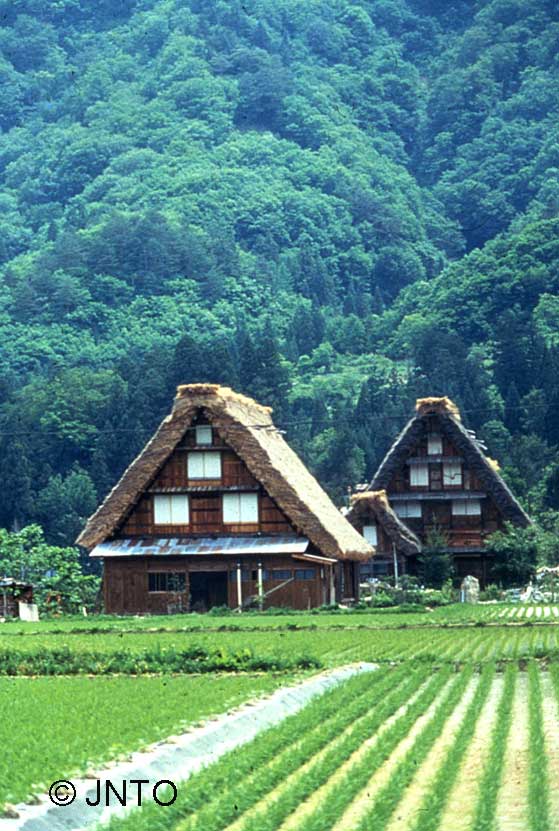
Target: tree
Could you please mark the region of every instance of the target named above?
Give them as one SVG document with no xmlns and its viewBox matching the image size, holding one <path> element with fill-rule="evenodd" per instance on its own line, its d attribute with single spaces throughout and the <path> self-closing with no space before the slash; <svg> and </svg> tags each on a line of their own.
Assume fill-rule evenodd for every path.
<svg viewBox="0 0 559 831">
<path fill-rule="evenodd" d="M 489 537 L 487 543 L 487 552 L 490 558 L 491 566 L 491 579 L 506 587 L 526 585 L 534 576 L 538 560 L 537 530 L 533 527 L 521 528 L 507 522 L 505 532 L 497 531 Z"/>
<path fill-rule="evenodd" d="M 444 583 L 454 575 L 454 569 L 452 555 L 448 550 L 448 541 L 441 529 L 435 528 L 429 532 L 425 544 L 419 557 L 420 577 L 425 586 L 432 588 L 441 589 Z"/>
<path fill-rule="evenodd" d="M 100 579 L 93 575 L 84 575 L 80 567 L 78 548 L 62 548 L 46 544 L 41 527 L 34 525 L 30 525 L 17 532 L 12 533 L 0 528 L 0 574 L 30 582 L 34 588 L 34 599 L 42 611 L 65 612 L 75 613 L 83 606 L 91 608 L 95 606 L 100 585 Z"/>
</svg>

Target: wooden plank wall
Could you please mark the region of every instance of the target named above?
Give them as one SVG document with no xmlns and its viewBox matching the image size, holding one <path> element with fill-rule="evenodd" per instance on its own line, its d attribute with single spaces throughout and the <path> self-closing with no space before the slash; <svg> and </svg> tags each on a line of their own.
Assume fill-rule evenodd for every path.
<svg viewBox="0 0 559 831">
<path fill-rule="evenodd" d="M 237 606 L 236 559 L 220 557 L 172 557 L 160 558 L 147 557 L 143 558 L 106 558 L 104 562 L 104 588 L 105 612 L 113 614 L 165 614 L 171 611 L 178 611 L 177 605 L 182 605 L 184 611 L 188 611 L 189 589 L 189 575 L 195 572 L 226 572 L 228 605 L 233 608 Z M 265 592 L 284 582 L 285 577 L 274 577 L 273 569 L 289 570 L 293 576 L 295 570 L 314 568 L 316 573 L 314 579 L 295 579 L 271 595 L 265 602 L 265 608 L 272 606 L 286 606 L 298 609 L 312 608 L 327 602 L 329 585 L 328 569 L 322 566 L 294 560 L 290 557 L 270 556 L 262 559 L 263 568 L 269 572 L 262 585 Z M 170 592 L 148 592 L 149 572 L 186 573 L 186 589 L 184 593 Z M 242 597 L 246 598 L 258 594 L 257 569 L 259 560 L 245 558 L 243 562 Z"/>
</svg>

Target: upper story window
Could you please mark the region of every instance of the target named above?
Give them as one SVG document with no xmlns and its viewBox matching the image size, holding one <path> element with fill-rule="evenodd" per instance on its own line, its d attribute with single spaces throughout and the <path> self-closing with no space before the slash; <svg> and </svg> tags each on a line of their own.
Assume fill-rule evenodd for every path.
<svg viewBox="0 0 559 831">
<path fill-rule="evenodd" d="M 412 487 L 429 486 L 429 470 L 427 464 L 422 463 L 420 464 L 416 464 L 410 465 L 410 486 Z"/>
<path fill-rule="evenodd" d="M 375 547 L 377 544 L 378 536 L 376 524 L 372 524 L 363 526 L 363 535 L 366 541 Z"/>
<path fill-rule="evenodd" d="M 464 500 L 452 500 L 452 516 L 481 516 L 481 503 L 479 499 L 466 499 Z"/>
<path fill-rule="evenodd" d="M 217 451 L 203 451 L 201 452 L 192 452 L 188 453 L 188 479 L 210 479 L 214 480 L 221 479 L 221 453 Z"/>
<path fill-rule="evenodd" d="M 447 462 L 443 464 L 443 486 L 462 486 L 462 466 L 460 462 Z"/>
<path fill-rule="evenodd" d="M 428 435 L 428 455 L 442 455 L 443 451 L 442 436 L 433 433 Z"/>
<path fill-rule="evenodd" d="M 402 518 L 421 518 L 422 514 L 421 506 L 421 502 L 417 501 L 397 501 L 394 505 L 394 509 L 397 515 Z"/>
<path fill-rule="evenodd" d="M 195 439 L 196 445 L 212 445 L 212 427 L 209 425 L 199 425 L 195 427 Z"/>
<path fill-rule="evenodd" d="M 156 494 L 154 497 L 154 524 L 159 525 L 185 525 L 189 524 L 189 503 L 188 496 L 184 494 Z"/>
<path fill-rule="evenodd" d="M 259 519 L 258 514 L 258 494 L 254 493 L 229 493 L 223 495 L 223 524 L 232 524 L 258 523 Z"/>
</svg>

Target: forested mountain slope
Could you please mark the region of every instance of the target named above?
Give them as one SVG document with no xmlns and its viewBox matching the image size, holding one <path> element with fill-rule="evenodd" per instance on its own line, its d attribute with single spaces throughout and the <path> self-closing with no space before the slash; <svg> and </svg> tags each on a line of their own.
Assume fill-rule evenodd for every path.
<svg viewBox="0 0 559 831">
<path fill-rule="evenodd" d="M 52 541 L 67 541 L 167 411 L 176 383 L 203 379 L 225 382 L 275 406 L 276 421 L 336 498 L 342 498 L 348 485 L 370 476 L 419 393 L 451 393 L 532 509 L 559 508 L 556 477 L 559 316 L 558 286 L 559 166 L 559 7 L 550 0 L 308 0 L 213 1 L 195 0 L 0 0 L 0 477 L 0 522 L 9 527 L 33 520 L 43 522 Z"/>
</svg>

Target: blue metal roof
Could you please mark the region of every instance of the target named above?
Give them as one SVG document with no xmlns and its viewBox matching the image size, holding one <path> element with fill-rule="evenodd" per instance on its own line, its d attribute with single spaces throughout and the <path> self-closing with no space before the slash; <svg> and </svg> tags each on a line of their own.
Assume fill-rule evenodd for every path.
<svg viewBox="0 0 559 831">
<path fill-rule="evenodd" d="M 303 553 L 308 549 L 309 541 L 306 537 L 284 536 L 269 536 L 249 537 L 235 536 L 237 537 L 165 538 L 132 538 L 118 539 L 101 543 L 91 551 L 90 556 L 95 557 L 128 556 L 172 556 L 193 555 L 202 556 L 225 555 L 239 556 L 243 554 L 262 555 Z"/>
</svg>

